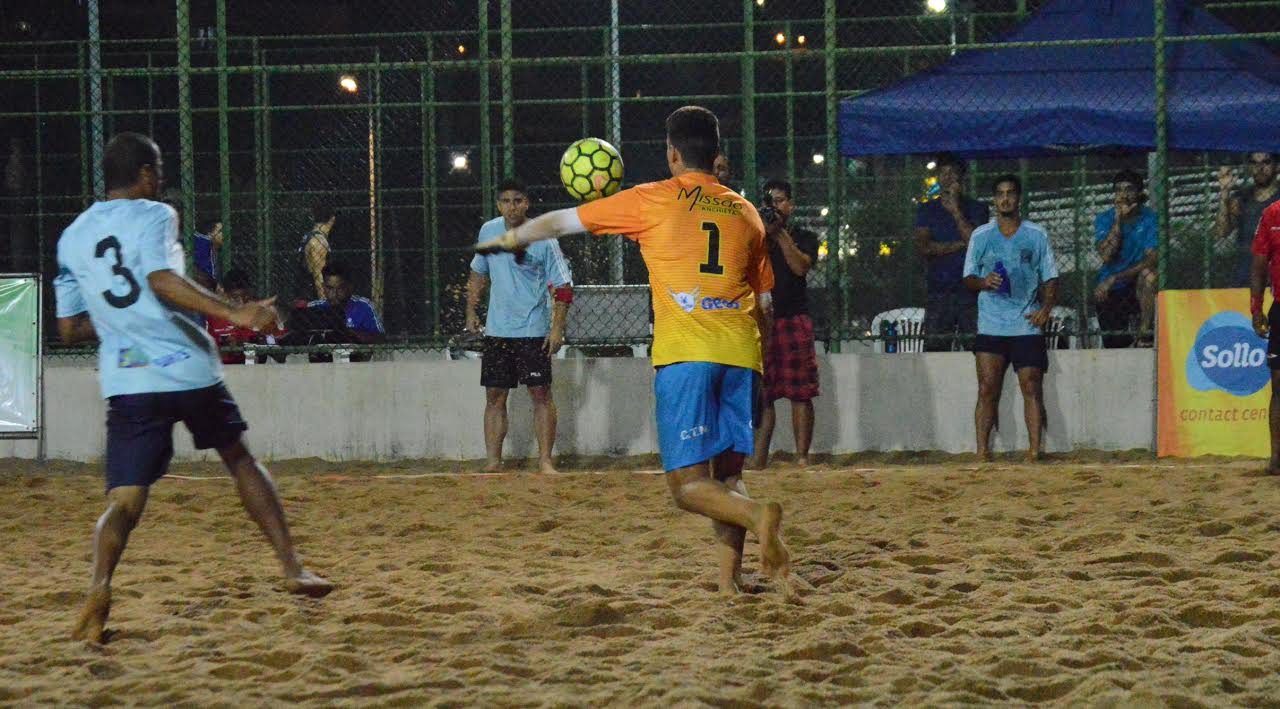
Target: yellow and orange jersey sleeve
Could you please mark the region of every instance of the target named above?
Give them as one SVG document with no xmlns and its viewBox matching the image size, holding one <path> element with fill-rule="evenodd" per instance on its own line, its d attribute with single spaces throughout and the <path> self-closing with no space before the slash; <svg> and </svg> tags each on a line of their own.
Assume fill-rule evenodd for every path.
<svg viewBox="0 0 1280 709">
<path fill-rule="evenodd" d="M 773 289 L 773 275 L 764 241 L 764 227 L 753 205 L 705 173 L 687 173 L 675 178 L 638 186 L 578 207 L 579 219 L 591 233 L 619 233 L 637 241 L 649 272 L 654 319 L 653 364 L 657 366 L 684 361 L 705 361 L 762 370 L 759 332 L 753 314 L 757 305 L 756 294 Z"/>
<path fill-rule="evenodd" d="M 577 215 L 587 230 L 594 234 L 620 234 L 638 240 L 652 225 L 649 219 L 651 214 L 647 208 L 652 195 L 652 185 L 659 183 L 650 183 L 626 189 L 610 196 L 577 206 Z"/>
</svg>

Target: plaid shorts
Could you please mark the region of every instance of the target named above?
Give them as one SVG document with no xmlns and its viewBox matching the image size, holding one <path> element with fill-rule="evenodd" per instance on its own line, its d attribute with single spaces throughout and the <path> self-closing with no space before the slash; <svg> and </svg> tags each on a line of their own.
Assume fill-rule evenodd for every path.
<svg viewBox="0 0 1280 709">
<path fill-rule="evenodd" d="M 774 319 L 764 366 L 765 398 L 770 403 L 781 398 L 797 401 L 808 401 L 819 396 L 819 389 L 813 325 L 811 318 L 806 314 Z"/>
</svg>

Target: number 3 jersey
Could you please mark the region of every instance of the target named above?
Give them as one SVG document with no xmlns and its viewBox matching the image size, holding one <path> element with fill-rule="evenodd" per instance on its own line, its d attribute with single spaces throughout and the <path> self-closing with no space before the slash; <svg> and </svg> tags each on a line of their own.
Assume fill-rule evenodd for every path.
<svg viewBox="0 0 1280 709">
<path fill-rule="evenodd" d="M 700 360 L 762 371 L 761 342 L 753 313 L 757 305 L 757 295 L 772 290 L 774 279 L 764 239 L 764 228 L 756 209 L 744 198 L 721 184 L 711 174 L 692 172 L 662 181 L 643 184 L 577 207 L 578 218 L 589 231 L 598 234 L 621 234 L 637 242 L 649 273 L 654 320 L 653 366 Z"/>
<path fill-rule="evenodd" d="M 147 275 L 165 269 L 184 275 L 184 253 L 178 240 L 176 212 L 166 204 L 147 200 L 114 199 L 93 204 L 64 231 L 57 245 L 58 274 L 54 282 L 58 318 L 71 317 L 87 311 L 99 339 L 99 370 L 103 396 L 199 389 L 217 384 L 222 378 L 220 359 L 212 339 L 188 317 L 162 303 L 148 285 Z"/>
</svg>

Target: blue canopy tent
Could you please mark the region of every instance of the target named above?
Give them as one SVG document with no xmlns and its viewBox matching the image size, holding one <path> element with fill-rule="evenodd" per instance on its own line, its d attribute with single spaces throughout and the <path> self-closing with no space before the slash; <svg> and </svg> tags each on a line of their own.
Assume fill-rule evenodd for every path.
<svg viewBox="0 0 1280 709">
<path fill-rule="evenodd" d="M 1154 8 L 1151 0 L 1058 0 L 1047 5 L 1001 42 L 1035 42 L 1076 39 L 1148 40 L 1078 46 L 1023 47 L 962 51 L 949 61 L 891 86 L 840 102 L 838 120 L 840 151 L 845 156 L 918 154 L 948 151 L 967 157 L 1015 157 L 1075 153 L 1104 148 L 1154 150 L 1155 134 Z M 1167 43 L 1168 147 L 1179 150 L 1280 151 L 1280 60 L 1260 44 L 1236 40 Z M 1167 0 L 1166 37 L 1237 33 L 1235 29 L 1184 0 Z"/>
</svg>

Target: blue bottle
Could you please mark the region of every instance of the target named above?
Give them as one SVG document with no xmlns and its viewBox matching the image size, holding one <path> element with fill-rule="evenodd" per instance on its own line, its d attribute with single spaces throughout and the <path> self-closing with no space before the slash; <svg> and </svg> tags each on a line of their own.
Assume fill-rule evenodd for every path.
<svg viewBox="0 0 1280 709">
<path fill-rule="evenodd" d="M 896 322 L 890 322 L 888 329 L 888 338 L 885 344 L 885 352 L 890 353 L 898 353 L 898 327 Z"/>
<path fill-rule="evenodd" d="M 1002 278 L 1001 283 L 995 292 L 1000 295 L 1007 296 L 1011 296 L 1011 281 L 1008 273 L 1004 266 L 1003 261 L 997 260 L 994 266 L 994 272 Z"/>
</svg>

